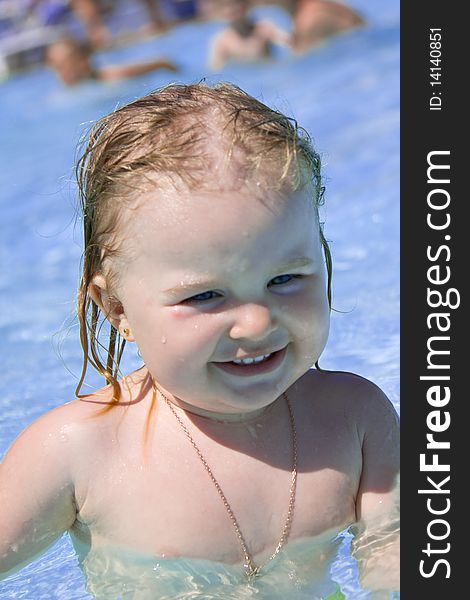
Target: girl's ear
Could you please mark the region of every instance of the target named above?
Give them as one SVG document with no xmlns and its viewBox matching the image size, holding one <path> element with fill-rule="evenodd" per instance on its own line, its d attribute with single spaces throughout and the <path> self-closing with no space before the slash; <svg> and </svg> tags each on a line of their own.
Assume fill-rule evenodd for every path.
<svg viewBox="0 0 470 600">
<path fill-rule="evenodd" d="M 107 285 L 106 278 L 101 274 L 95 274 L 92 278 L 91 282 L 88 287 L 88 293 L 114 328 L 118 330 L 121 336 L 130 342 L 134 342 L 135 338 L 133 337 L 131 327 L 125 314 L 123 306 L 119 299 L 109 293 Z"/>
</svg>

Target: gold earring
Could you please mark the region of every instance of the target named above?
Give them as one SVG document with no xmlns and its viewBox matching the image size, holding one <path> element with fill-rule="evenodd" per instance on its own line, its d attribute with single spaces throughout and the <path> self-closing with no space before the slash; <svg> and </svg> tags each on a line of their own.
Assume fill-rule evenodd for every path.
<svg viewBox="0 0 470 600">
<path fill-rule="evenodd" d="M 124 336 L 128 336 L 130 332 L 129 328 L 124 328 L 123 331 Z"/>
</svg>

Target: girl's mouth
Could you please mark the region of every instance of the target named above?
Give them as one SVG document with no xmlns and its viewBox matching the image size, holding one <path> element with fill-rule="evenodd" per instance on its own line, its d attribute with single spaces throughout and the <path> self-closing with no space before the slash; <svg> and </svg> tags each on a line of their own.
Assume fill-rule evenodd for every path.
<svg viewBox="0 0 470 600">
<path fill-rule="evenodd" d="M 213 364 L 222 370 L 228 373 L 240 376 L 250 376 L 268 373 L 276 369 L 281 363 L 286 353 L 287 346 L 282 349 L 271 353 L 250 358 L 236 359 L 232 361 L 224 362 L 214 362 Z"/>
</svg>

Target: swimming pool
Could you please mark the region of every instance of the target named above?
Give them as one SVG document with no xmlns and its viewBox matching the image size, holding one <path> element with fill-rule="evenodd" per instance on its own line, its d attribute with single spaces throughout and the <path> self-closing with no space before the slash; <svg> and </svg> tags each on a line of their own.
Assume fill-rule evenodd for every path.
<svg viewBox="0 0 470 600">
<path fill-rule="evenodd" d="M 330 339 L 322 360 L 323 367 L 355 371 L 380 385 L 398 409 L 398 349 L 399 257 L 398 244 L 399 92 L 398 69 L 399 52 L 398 3 L 358 0 L 353 3 L 368 19 L 369 27 L 341 37 L 298 59 L 280 50 L 277 62 L 247 66 L 231 66 L 209 80 L 227 79 L 298 119 L 310 132 L 323 158 L 327 190 L 323 218 L 334 259 L 334 309 Z M 77 142 L 86 125 L 120 104 L 174 79 L 174 74 L 159 73 L 114 85 L 85 84 L 76 89 L 61 89 L 50 72 L 41 69 L 12 78 L 0 87 L 0 111 L 2 126 L 0 173 L 2 219 L 0 223 L 0 339 L 2 362 L 0 406 L 0 453 L 4 452 L 16 435 L 38 415 L 72 398 L 81 359 L 73 313 L 81 250 L 80 230 L 74 228 L 75 210 L 72 166 Z M 70 541 L 66 536 L 37 561 L 0 584 L 1 598 L 50 599 L 89 599 Z M 181 64 L 180 80 L 195 81 L 204 76 L 207 38 L 221 26 L 217 23 L 185 24 L 164 36 L 104 53 L 101 60 L 132 61 L 164 54 Z M 354 563 L 349 557 L 346 539 L 332 568 L 347 597 L 359 600 L 368 597 L 358 588 Z M 259 11 L 287 27 L 288 21 L 280 10 L 268 8 Z M 138 364 L 137 357 L 129 356 L 125 371 Z"/>
</svg>

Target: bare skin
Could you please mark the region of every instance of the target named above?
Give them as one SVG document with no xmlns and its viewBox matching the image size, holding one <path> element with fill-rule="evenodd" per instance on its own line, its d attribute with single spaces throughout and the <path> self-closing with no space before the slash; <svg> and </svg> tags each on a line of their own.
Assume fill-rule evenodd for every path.
<svg viewBox="0 0 470 600">
<path fill-rule="evenodd" d="M 212 39 L 209 61 L 209 67 L 213 70 L 221 69 L 229 61 L 251 62 L 271 58 L 273 45 L 288 45 L 291 37 L 269 20 L 254 22 L 249 16 L 249 2 L 236 0 L 225 0 L 219 8 L 220 16 L 228 22 L 228 26 Z"/>
<path fill-rule="evenodd" d="M 346 4 L 332 0 L 279 0 L 275 2 L 291 14 L 293 24 L 292 47 L 297 53 L 319 44 L 332 36 L 355 28 L 365 24 L 364 18 Z M 272 4 L 271 0 L 254 0 L 253 4 Z"/>
<path fill-rule="evenodd" d="M 251 62 L 268 59 L 272 56 L 272 45 L 287 45 L 289 42 L 289 36 L 269 21 L 262 21 L 254 24 L 249 36 L 242 37 L 234 27 L 230 27 L 224 30 L 213 40 L 209 62 L 209 66 L 213 71 L 222 68 L 228 61 Z"/>
<path fill-rule="evenodd" d="M 143 435 L 151 394 L 127 408 L 116 408 L 104 416 L 96 417 L 97 402 L 104 402 L 108 393 L 103 392 L 86 401 L 74 401 L 46 415 L 20 437 L 1 466 L 2 518 L 1 563 L 4 572 L 16 566 L 19 558 L 26 562 L 68 530 L 85 555 L 89 548 L 116 546 L 153 556 L 205 558 L 234 564 L 242 562 L 241 550 L 225 508 L 189 442 L 164 402 L 158 403 L 154 435 L 145 449 Z M 379 390 L 361 378 L 345 374 L 322 374 L 311 370 L 287 391 L 293 406 L 298 430 L 299 468 L 295 515 L 289 542 L 312 536 L 331 538 L 357 519 L 376 518 L 393 501 L 393 478 L 396 468 L 396 451 L 390 430 L 396 428 L 394 412 Z M 286 513 L 290 481 L 291 451 L 289 418 L 284 402 L 278 400 L 272 410 L 247 424 L 229 425 L 214 422 L 180 411 L 184 421 L 212 467 L 238 519 L 248 545 L 256 561 L 262 562 L 272 553 L 279 539 Z M 27 484 L 28 494 L 19 504 L 15 490 Z M 134 399 L 142 386 L 131 385 Z M 14 539 L 19 546 L 15 553 L 9 547 Z M 361 483 L 361 469 L 368 473 Z M 131 377 L 137 382 L 144 373 Z"/>
<path fill-rule="evenodd" d="M 243 555 L 230 518 L 208 474 L 161 394 L 157 393 L 156 411 L 151 411 L 152 379 L 169 399 L 213 471 L 239 523 L 251 554 L 257 563 L 267 559 L 277 545 L 287 513 L 292 464 L 291 425 L 282 392 L 286 391 L 293 407 L 298 437 L 298 484 L 289 546 L 310 537 L 323 542 L 310 573 L 313 580 L 328 568 L 324 546 L 338 532 L 356 521 L 366 531 L 375 531 L 395 517 L 397 500 L 398 443 L 396 414 L 382 392 L 373 384 L 352 374 L 324 373 L 310 370 L 326 343 L 329 317 L 317 217 L 307 190 L 284 198 L 266 193 L 258 203 L 255 188 L 219 190 L 213 195 L 207 192 L 169 192 L 155 202 L 155 190 L 140 195 L 140 204 L 121 232 L 126 245 L 125 260 L 119 267 L 119 284 L 113 289 L 104 272 L 96 275 L 89 291 L 129 342 L 136 341 L 147 366 L 122 381 L 122 404 L 99 416 L 96 412 L 111 401 L 109 388 L 65 405 L 43 416 L 26 430 L 12 446 L 0 468 L 0 572 L 9 573 L 25 564 L 68 530 L 80 554 L 103 548 L 127 548 L 142 555 L 199 558 L 240 565 Z M 276 353 L 272 367 L 235 365 L 234 359 Z M 366 579 L 368 564 L 380 574 L 391 559 L 385 555 L 381 564 L 362 562 Z M 375 580 L 374 588 L 398 586 L 395 581 Z M 220 209 L 213 212 L 215 197 Z M 171 243 L 178 230 L 178 244 Z"/>
<path fill-rule="evenodd" d="M 130 78 L 161 69 L 173 71 L 177 71 L 177 67 L 172 63 L 164 59 L 158 59 L 146 62 L 132 64 L 112 65 L 96 68 L 92 65 L 90 52 L 74 40 L 68 38 L 56 42 L 48 48 L 46 57 L 48 66 L 53 69 L 63 84 L 71 86 L 86 80 L 113 81 Z"/>
<path fill-rule="evenodd" d="M 304 0 L 298 2 L 293 18 L 294 33 L 293 40 L 293 48 L 297 51 L 302 51 L 309 47 L 317 45 L 326 39 L 332 36 L 360 26 L 364 24 L 363 18 L 345 4 L 340 3 L 329 0 L 325 1 L 319 0 Z"/>
</svg>

